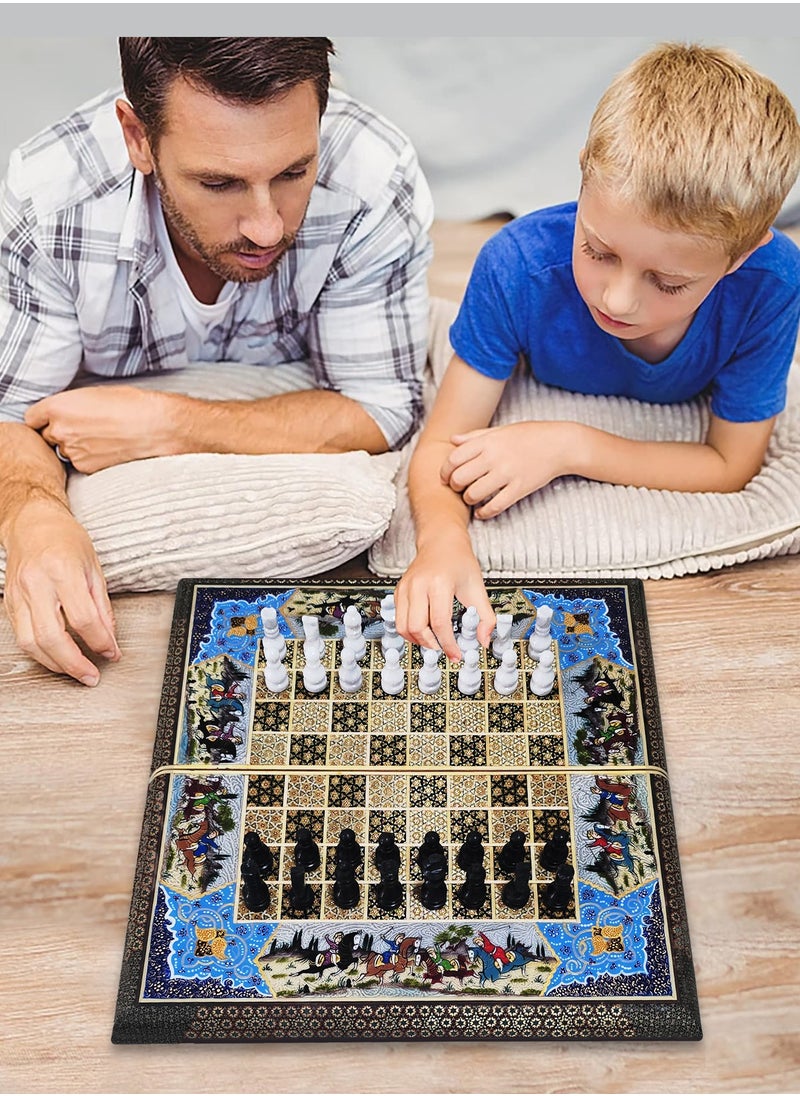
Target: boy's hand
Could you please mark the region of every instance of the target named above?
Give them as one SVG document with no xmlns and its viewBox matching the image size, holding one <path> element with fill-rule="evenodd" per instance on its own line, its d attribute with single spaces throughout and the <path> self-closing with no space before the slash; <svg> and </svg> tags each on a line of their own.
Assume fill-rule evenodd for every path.
<svg viewBox="0 0 800 1096">
<path fill-rule="evenodd" d="M 484 586 L 480 569 L 467 534 L 460 534 L 441 539 L 422 548 L 396 588 L 395 599 L 397 629 L 409 641 L 431 648 L 440 647 L 451 661 L 461 661 L 462 653 L 455 639 L 452 624 L 453 601 L 455 596 L 463 606 L 474 605 L 479 613 L 478 641 L 487 648 L 496 620 Z"/>
<path fill-rule="evenodd" d="M 454 448 L 442 466 L 440 473 L 443 482 L 462 495 L 463 501 L 476 508 L 472 511 L 476 518 L 487 519 L 498 515 L 522 498 L 534 492 L 561 475 L 568 474 L 575 424 L 568 422 L 521 422 L 497 427 L 475 430 L 450 437 Z"/>
</svg>

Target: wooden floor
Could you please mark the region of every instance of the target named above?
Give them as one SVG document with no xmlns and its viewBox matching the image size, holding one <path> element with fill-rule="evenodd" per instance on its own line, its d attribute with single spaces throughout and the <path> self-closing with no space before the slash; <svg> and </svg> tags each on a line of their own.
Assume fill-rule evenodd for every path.
<svg viewBox="0 0 800 1096">
<path fill-rule="evenodd" d="M 172 608 L 170 594 L 125 596 L 114 599 L 123 661 L 104 670 L 100 687 L 91 691 L 41 670 L 17 652 L 5 616 L 0 623 L 0 718 L 7 767 L 1 847 L 0 936 L 0 1089 L 4 1092 L 439 1092 L 792 1092 L 800 1089 L 800 777 L 797 746 L 800 722 L 800 560 L 796 557 L 746 565 L 705 575 L 645 584 L 705 1039 L 699 1044 L 496 1044 L 112 1047 L 110 1034 Z M 434 289 L 458 298 L 473 254 L 488 226 L 438 225 Z"/>
</svg>

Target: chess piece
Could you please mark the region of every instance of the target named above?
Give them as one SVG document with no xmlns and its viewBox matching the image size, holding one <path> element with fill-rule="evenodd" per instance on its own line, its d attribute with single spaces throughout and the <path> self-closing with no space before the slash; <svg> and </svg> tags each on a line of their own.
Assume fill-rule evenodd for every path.
<svg viewBox="0 0 800 1096">
<path fill-rule="evenodd" d="M 344 645 L 341 652 L 340 665 L 338 672 L 338 680 L 341 690 L 348 693 L 358 692 L 363 682 L 363 672 L 357 661 L 355 650 Z"/>
<path fill-rule="evenodd" d="M 551 623 L 553 615 L 553 609 L 546 605 L 542 605 L 537 608 L 534 629 L 529 637 L 528 646 L 528 656 L 535 661 L 538 660 L 541 653 L 550 648 L 551 640 Z"/>
<path fill-rule="evenodd" d="M 447 889 L 446 885 L 447 865 L 446 857 L 439 853 L 433 853 L 426 860 L 422 870 L 423 882 L 420 892 L 420 901 L 425 908 L 431 910 L 441 909 L 447 902 Z"/>
<path fill-rule="evenodd" d="M 374 855 L 374 861 L 375 865 L 380 872 L 382 865 L 393 864 L 399 868 L 401 857 L 400 850 L 397 845 L 394 834 L 387 831 L 382 833 L 378 836 L 377 843 Z"/>
<path fill-rule="evenodd" d="M 488 890 L 486 883 L 486 870 L 482 864 L 475 862 L 468 865 L 465 870 L 465 880 L 460 887 L 457 893 L 457 897 L 465 909 L 475 911 L 480 910 L 487 900 Z"/>
<path fill-rule="evenodd" d="M 542 868 L 547 871 L 554 871 L 568 860 L 568 834 L 562 830 L 557 830 L 545 843 L 540 853 L 539 862 Z"/>
<path fill-rule="evenodd" d="M 418 685 L 420 692 L 427 695 L 434 694 L 440 690 L 442 682 L 442 672 L 439 666 L 439 660 L 441 652 L 437 649 L 422 647 L 421 651 L 423 664 L 418 673 Z"/>
<path fill-rule="evenodd" d="M 344 865 L 352 867 L 354 871 L 361 865 L 363 858 L 361 847 L 357 842 L 355 831 L 348 827 L 341 830 L 335 852 L 335 866 Z"/>
<path fill-rule="evenodd" d="M 457 863 L 460 868 L 465 871 L 470 865 L 479 864 L 483 864 L 484 856 L 484 851 L 482 835 L 479 830 L 471 830 L 466 835 L 457 855 Z"/>
<path fill-rule="evenodd" d="M 294 860 L 296 865 L 303 868 L 307 872 L 314 871 L 320 864 L 320 852 L 310 830 L 301 826 L 296 831 L 295 835 Z"/>
<path fill-rule="evenodd" d="M 320 637 L 319 626 L 319 618 L 313 615 L 302 615 L 302 621 L 304 636 L 304 652 L 306 659 L 316 656 L 321 662 L 325 654 L 325 641 Z"/>
<path fill-rule="evenodd" d="M 384 654 L 385 663 L 381 670 L 381 687 L 384 693 L 391 695 L 396 695 L 402 692 L 405 686 L 405 673 L 399 664 L 400 656 L 400 650 L 395 647 L 387 647 Z"/>
<path fill-rule="evenodd" d="M 328 676 L 318 656 L 314 651 L 314 647 L 304 643 L 305 663 L 302 672 L 304 689 L 310 693 L 320 693 L 326 689 L 328 682 Z"/>
<path fill-rule="evenodd" d="M 345 634 L 342 648 L 351 650 L 356 661 L 360 661 L 366 653 L 366 641 L 363 635 L 363 627 L 361 615 L 355 605 L 349 605 L 345 611 L 344 618 Z"/>
<path fill-rule="evenodd" d="M 375 897 L 376 903 L 381 910 L 388 911 L 395 909 L 403 903 L 404 894 L 402 885 L 399 881 L 399 863 L 386 861 L 377 866 L 380 874 L 380 883 L 376 886 Z"/>
<path fill-rule="evenodd" d="M 289 677 L 281 656 L 278 656 L 278 648 L 270 648 L 265 651 L 266 664 L 264 668 L 264 679 L 267 690 L 272 693 L 279 694 L 285 692 L 289 686 Z"/>
<path fill-rule="evenodd" d="M 554 881 L 548 884 L 542 897 L 543 904 L 549 912 L 554 913 L 565 912 L 573 898 L 573 886 L 574 868 L 568 864 L 563 864 L 557 868 Z"/>
<path fill-rule="evenodd" d="M 277 653 L 278 660 L 284 660 L 287 650 L 285 640 L 280 630 L 277 619 L 277 610 L 273 607 L 263 607 L 260 613 L 263 631 L 262 644 L 265 659 L 268 659 L 270 649 Z"/>
<path fill-rule="evenodd" d="M 457 688 L 464 695 L 474 695 L 480 690 L 482 675 L 479 666 L 479 653 L 477 649 L 468 649 L 464 654 L 464 661 L 458 673 Z"/>
<path fill-rule="evenodd" d="M 263 912 L 268 908 L 271 902 L 271 894 L 269 886 L 262 879 L 260 871 L 255 859 L 247 852 L 243 858 L 241 870 L 242 882 L 242 899 L 247 909 L 252 912 Z"/>
<path fill-rule="evenodd" d="M 441 845 L 439 832 L 434 831 L 429 831 L 424 835 L 423 843 L 419 848 L 416 855 L 416 863 L 423 872 L 425 863 L 431 855 L 442 855 L 446 857 L 445 851 Z"/>
<path fill-rule="evenodd" d="M 519 683 L 519 671 L 517 667 L 517 650 L 512 646 L 503 653 L 501 663 L 495 672 L 493 682 L 493 688 L 499 695 L 510 695 L 514 693 Z"/>
<path fill-rule="evenodd" d="M 292 909 L 298 911 L 308 911 L 314 903 L 314 895 L 311 886 L 306 882 L 305 871 L 302 866 L 294 865 L 290 870 L 291 887 L 289 891 L 289 902 Z"/>
<path fill-rule="evenodd" d="M 526 860 L 515 865 L 513 877 L 502 889 L 502 902 L 511 909 L 521 909 L 527 904 L 531 896 L 530 880 L 532 873 L 532 864 Z"/>
<path fill-rule="evenodd" d="M 511 634 L 513 623 L 513 614 L 509 613 L 498 613 L 496 616 L 496 623 L 495 636 L 492 643 L 492 652 L 497 659 L 501 660 L 505 652 L 513 647 L 513 641 Z"/>
<path fill-rule="evenodd" d="M 261 839 L 256 831 L 249 831 L 245 833 L 243 841 L 246 852 L 245 854 L 251 857 L 257 869 L 262 876 L 268 877 L 272 876 L 274 868 L 274 856 L 271 850 Z"/>
<path fill-rule="evenodd" d="M 496 859 L 497 868 L 506 875 L 512 875 L 516 866 L 527 858 L 527 851 L 525 847 L 526 835 L 524 831 L 516 830 L 509 835 L 508 840 L 501 850 Z"/>
<path fill-rule="evenodd" d="M 334 871 L 333 900 L 336 905 L 343 909 L 352 909 L 360 903 L 360 888 L 355 875 L 355 867 L 348 863 L 337 863 Z"/>
<path fill-rule="evenodd" d="M 477 636 L 477 630 L 479 623 L 479 615 L 476 606 L 468 606 L 465 611 L 462 617 L 460 630 L 456 638 L 459 647 L 464 655 L 469 651 L 478 651 L 480 645 Z"/>
<path fill-rule="evenodd" d="M 529 691 L 533 694 L 540 697 L 546 697 L 552 692 L 555 681 L 554 657 L 552 651 L 548 649 L 541 652 L 539 657 L 538 664 L 531 674 L 529 684 Z"/>
<path fill-rule="evenodd" d="M 380 613 L 384 626 L 384 631 L 380 641 L 384 657 L 389 649 L 397 649 L 401 655 L 405 648 L 405 640 L 397 633 L 396 622 L 396 615 L 394 595 L 389 592 L 381 601 Z"/>
</svg>

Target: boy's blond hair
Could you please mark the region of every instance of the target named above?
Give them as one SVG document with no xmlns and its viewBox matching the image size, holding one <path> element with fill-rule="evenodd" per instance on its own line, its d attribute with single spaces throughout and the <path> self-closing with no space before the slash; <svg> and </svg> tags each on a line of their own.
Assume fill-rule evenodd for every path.
<svg viewBox="0 0 800 1096">
<path fill-rule="evenodd" d="M 774 221 L 800 170 L 800 126 L 791 102 L 772 81 L 758 73 L 730 50 L 667 42 L 646 53 L 616 77 L 599 102 L 592 119 L 582 161 L 583 184 L 593 179 L 640 208 L 645 216 L 666 227 L 721 243 L 733 261 L 757 245 Z"/>
</svg>

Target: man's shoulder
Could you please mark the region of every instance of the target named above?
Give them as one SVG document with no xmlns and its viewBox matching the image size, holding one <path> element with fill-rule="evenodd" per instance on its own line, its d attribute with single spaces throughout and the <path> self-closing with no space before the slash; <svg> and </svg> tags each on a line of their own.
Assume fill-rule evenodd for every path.
<svg viewBox="0 0 800 1096">
<path fill-rule="evenodd" d="M 576 202 L 572 202 L 537 210 L 517 218 L 507 224 L 488 240 L 483 249 L 487 258 L 503 267 L 515 269 L 517 273 L 532 277 L 537 277 L 551 270 L 571 266 L 572 244 L 575 222 Z"/>
</svg>

